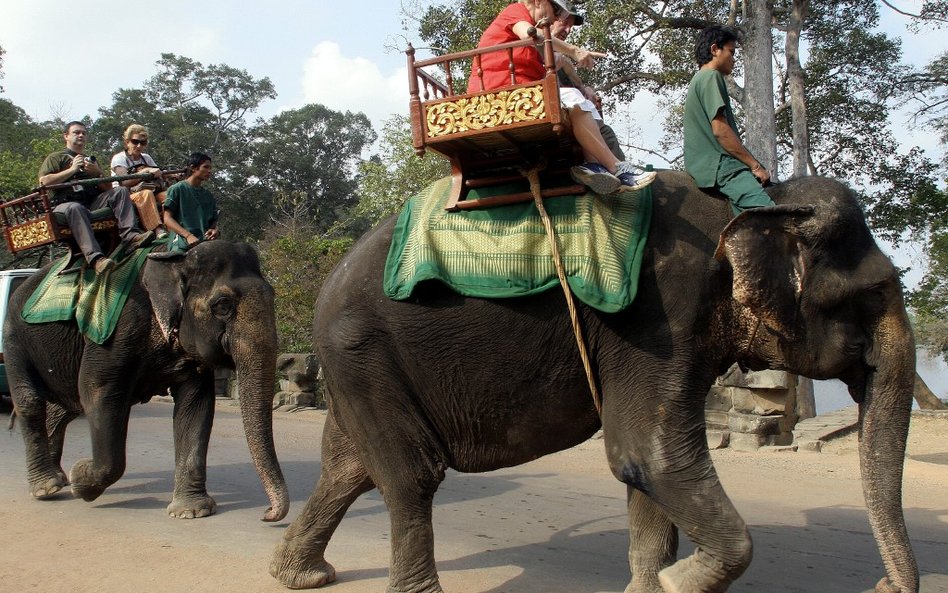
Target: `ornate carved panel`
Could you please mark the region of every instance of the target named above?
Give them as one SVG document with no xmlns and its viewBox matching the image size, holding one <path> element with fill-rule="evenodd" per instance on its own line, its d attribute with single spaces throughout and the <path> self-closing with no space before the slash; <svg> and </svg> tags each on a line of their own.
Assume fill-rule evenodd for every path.
<svg viewBox="0 0 948 593">
<path fill-rule="evenodd" d="M 50 242 L 54 239 L 47 220 L 41 219 L 10 230 L 10 241 L 16 250 L 25 249 L 35 245 L 39 245 Z"/>
<path fill-rule="evenodd" d="M 531 87 L 526 87 L 499 91 L 426 106 L 427 135 L 432 138 L 462 132 L 486 129 L 510 124 L 544 119 L 547 117 L 542 86 L 538 85 Z"/>
</svg>

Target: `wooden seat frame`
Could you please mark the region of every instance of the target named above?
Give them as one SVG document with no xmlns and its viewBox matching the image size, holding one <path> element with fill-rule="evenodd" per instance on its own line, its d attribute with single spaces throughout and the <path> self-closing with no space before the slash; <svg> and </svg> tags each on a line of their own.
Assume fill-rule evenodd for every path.
<svg viewBox="0 0 948 593">
<path fill-rule="evenodd" d="M 57 186 L 42 187 L 26 196 L 0 204 L 0 220 L 8 249 L 14 254 L 29 249 L 43 246 L 54 242 L 61 241 L 66 243 L 73 257 L 80 253 L 71 229 L 65 221 L 62 215 L 54 212 L 48 197 L 48 190 Z M 110 208 L 102 208 L 92 212 L 91 226 L 103 249 L 109 252 L 119 244 L 118 223 Z M 70 186 L 63 183 L 64 188 Z"/>
<path fill-rule="evenodd" d="M 407 48 L 410 98 L 410 116 L 413 144 L 416 154 L 422 157 L 428 149 L 446 156 L 451 163 L 452 177 L 451 193 L 446 210 L 478 208 L 533 200 L 532 193 L 526 192 L 476 199 L 466 199 L 468 190 L 503 184 L 524 179 L 520 171 L 544 164 L 544 179 L 562 178 L 570 166 L 582 162 L 582 152 L 572 135 L 567 112 L 561 108 L 552 41 L 548 22 L 541 21 L 537 26 L 543 33 L 542 53 L 546 75 L 539 81 L 517 82 L 513 60 L 514 48 L 535 46 L 539 40 L 535 27 L 527 39 L 416 61 L 414 47 Z M 481 56 L 492 52 L 506 52 L 511 85 L 497 89 L 484 90 Z M 481 92 L 455 94 L 451 63 L 472 61 L 472 77 L 480 82 Z M 583 186 L 575 184 L 541 192 L 544 198 L 585 192 Z M 444 82 L 427 70 L 433 66 L 443 70 Z"/>
</svg>

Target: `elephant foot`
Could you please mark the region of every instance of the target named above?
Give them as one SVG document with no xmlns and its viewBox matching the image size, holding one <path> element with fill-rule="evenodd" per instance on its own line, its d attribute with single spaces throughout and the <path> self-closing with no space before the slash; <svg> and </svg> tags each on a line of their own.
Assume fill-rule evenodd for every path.
<svg viewBox="0 0 948 593">
<path fill-rule="evenodd" d="M 301 565 L 304 559 L 292 554 L 289 547 L 282 541 L 278 546 L 271 561 L 269 568 L 270 574 L 288 588 L 295 589 L 318 588 L 336 581 L 336 572 L 333 566 L 322 558 L 305 566 Z"/>
<path fill-rule="evenodd" d="M 426 593 L 443 593 L 443 589 L 441 587 L 437 575 L 434 578 L 430 579 L 423 583 L 416 586 L 412 586 L 410 589 L 411 592 Z M 386 589 L 386 593 L 408 593 L 409 590 L 394 587 L 390 584 Z"/>
<path fill-rule="evenodd" d="M 886 576 L 881 579 L 876 585 L 874 589 L 876 593 L 915 593 L 915 591 L 906 592 L 901 588 L 896 585 Z"/>
<path fill-rule="evenodd" d="M 211 496 L 204 494 L 205 495 L 181 496 L 175 496 L 167 508 L 168 515 L 173 518 L 184 519 L 190 519 L 206 517 L 216 513 L 216 502 Z"/>
<path fill-rule="evenodd" d="M 80 498 L 88 502 L 95 500 L 104 492 L 107 486 L 100 483 L 96 480 L 93 468 L 93 461 L 90 459 L 83 459 L 76 462 L 71 471 L 69 481 L 72 486 L 72 492 L 75 497 Z"/>
<path fill-rule="evenodd" d="M 662 570 L 658 574 L 658 580 L 665 593 L 723 593 L 728 587 L 732 580 L 728 578 L 719 563 L 713 560 L 705 553 L 699 549 L 694 555 L 679 561 L 673 565 Z M 705 559 L 709 562 L 702 562 L 701 558 Z"/>
<path fill-rule="evenodd" d="M 47 499 L 58 493 L 69 483 L 64 474 L 58 473 L 55 475 L 34 480 L 30 480 L 30 491 L 32 496 L 40 500 Z"/>
<path fill-rule="evenodd" d="M 664 589 L 659 581 L 657 571 L 650 571 L 649 578 L 636 578 L 638 575 L 634 575 L 630 583 L 628 584 L 623 593 L 665 593 Z"/>
</svg>

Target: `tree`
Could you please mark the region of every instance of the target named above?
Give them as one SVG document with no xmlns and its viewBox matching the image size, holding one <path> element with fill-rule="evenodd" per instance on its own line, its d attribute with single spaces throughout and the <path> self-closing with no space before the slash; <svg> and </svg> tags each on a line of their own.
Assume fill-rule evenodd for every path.
<svg viewBox="0 0 948 593">
<path fill-rule="evenodd" d="M 99 109 L 100 116 L 92 130 L 97 150 L 110 155 L 122 149 L 122 132 L 130 123 L 140 123 L 149 128 L 149 153 L 165 168 L 180 168 L 192 151 L 208 153 L 214 161 L 215 175 L 207 186 L 215 194 L 222 212 L 220 228 L 224 237 L 235 240 L 251 240 L 259 237 L 270 193 L 252 181 L 249 171 L 253 128 L 247 119 L 265 100 L 275 98 L 275 90 L 269 78 L 256 78 L 245 71 L 221 64 L 207 66 L 190 58 L 165 52 L 156 63 L 157 73 L 146 81 L 141 89 L 120 89 L 114 93 L 112 106 Z"/>
<path fill-rule="evenodd" d="M 258 183 L 267 187 L 276 196 L 271 208 L 271 218 L 276 221 L 282 218 L 305 219 L 319 232 L 325 231 L 356 203 L 356 176 L 363 151 L 375 141 L 376 135 L 367 116 L 362 113 L 337 112 L 315 103 L 297 109 L 284 111 L 256 128 L 251 153 L 249 173 Z"/>
<path fill-rule="evenodd" d="M 308 352 L 312 350 L 312 319 L 315 302 L 324 279 L 352 244 L 351 238 L 329 239 L 320 237 L 311 226 L 302 224 L 288 228 L 272 224 L 259 243 L 261 258 L 265 276 L 275 290 L 277 328 L 280 342 L 280 352 Z"/>
<path fill-rule="evenodd" d="M 378 155 L 360 164 L 359 201 L 353 212 L 354 221 L 352 230 L 357 232 L 370 227 L 389 215 L 398 211 L 407 199 L 432 182 L 450 173 L 450 165 L 444 157 L 429 151 L 422 157 L 415 156 L 412 144 L 410 122 L 407 116 L 395 115 L 383 123 Z"/>
</svg>

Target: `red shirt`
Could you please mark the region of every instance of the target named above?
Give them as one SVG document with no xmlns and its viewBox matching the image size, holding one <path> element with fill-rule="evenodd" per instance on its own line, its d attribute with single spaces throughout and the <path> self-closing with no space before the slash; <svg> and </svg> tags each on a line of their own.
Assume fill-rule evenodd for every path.
<svg viewBox="0 0 948 593">
<path fill-rule="evenodd" d="M 526 21 L 532 25 L 536 24 L 525 6 L 519 2 L 506 6 L 483 33 L 477 47 L 481 48 L 519 40 L 518 36 L 513 31 L 513 27 L 517 22 Z M 511 84 L 506 50 L 481 54 L 481 68 L 483 72 L 484 90 L 491 90 L 506 86 Z M 517 84 L 540 80 L 545 76 L 545 68 L 539 52 L 532 46 L 516 48 L 512 51 Z M 473 63 L 471 76 L 469 80 L 468 93 L 481 92 L 480 80 L 477 74 L 477 63 L 476 58 Z"/>
</svg>

